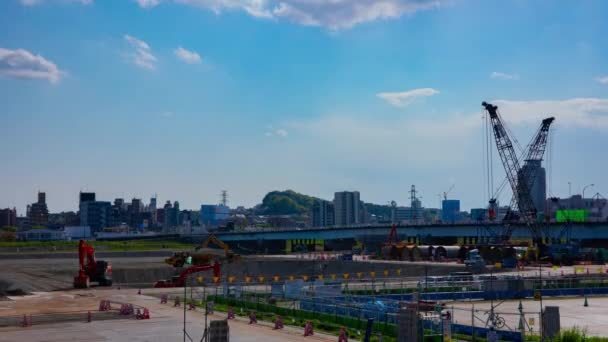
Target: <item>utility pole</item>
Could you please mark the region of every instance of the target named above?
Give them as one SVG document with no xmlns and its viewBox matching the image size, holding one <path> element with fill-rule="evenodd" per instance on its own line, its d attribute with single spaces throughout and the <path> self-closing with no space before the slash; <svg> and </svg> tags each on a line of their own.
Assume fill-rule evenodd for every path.
<svg viewBox="0 0 608 342">
<path fill-rule="evenodd" d="M 228 202 L 228 195 L 227 190 L 222 190 L 220 196 L 221 200 L 220 204 L 223 206 L 227 206 Z"/>
<path fill-rule="evenodd" d="M 183 342 L 186 342 L 186 333 L 187 335 L 186 328 L 186 308 L 187 288 L 187 283 L 188 277 L 186 277 L 186 278 L 184 281 L 184 288 L 183 307 Z"/>
<path fill-rule="evenodd" d="M 414 224 L 418 223 L 417 222 L 417 207 L 416 209 L 417 204 L 417 200 L 416 195 L 417 191 L 416 190 L 415 185 L 411 185 L 410 196 L 410 201 L 411 219 Z"/>
</svg>

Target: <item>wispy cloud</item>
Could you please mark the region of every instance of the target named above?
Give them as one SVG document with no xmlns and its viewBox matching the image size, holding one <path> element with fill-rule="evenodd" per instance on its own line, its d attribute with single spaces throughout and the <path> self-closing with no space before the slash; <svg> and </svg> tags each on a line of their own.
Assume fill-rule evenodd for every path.
<svg viewBox="0 0 608 342">
<path fill-rule="evenodd" d="M 181 60 L 187 63 L 192 64 L 199 64 L 201 63 L 201 59 L 200 55 L 196 52 L 185 49 L 180 46 L 176 49 L 174 51 L 175 56 Z"/>
<path fill-rule="evenodd" d="M 356 165 L 388 165 L 392 167 L 400 167 L 414 163 L 424 168 L 449 163 L 456 165 L 465 165 L 470 158 L 471 150 L 479 147 L 478 140 L 483 122 L 480 115 L 481 110 L 465 114 L 447 114 L 439 118 L 432 116 L 398 117 L 367 115 L 330 114 L 315 118 L 299 119 L 283 124 L 288 130 L 294 131 L 304 144 L 302 149 L 321 151 L 327 160 L 338 160 Z M 556 124 L 566 129 L 608 129 L 608 99 L 590 98 L 575 98 L 566 100 L 522 101 L 496 100 L 491 102 L 498 105 L 503 117 L 516 132 L 523 128 L 537 127 L 541 120 L 549 116 L 556 116 Z M 459 148 L 450 149 L 451 153 L 445 154 L 445 146 L 452 146 L 457 140 Z M 425 154 L 419 154 L 419 146 L 424 146 Z M 400 158 L 394 159 L 395 153 L 399 154 Z"/>
<path fill-rule="evenodd" d="M 155 69 L 157 60 L 157 58 L 152 54 L 150 46 L 144 41 L 129 35 L 124 35 L 124 38 L 132 48 L 133 52 L 129 56 L 133 63 L 138 66 L 150 70 Z"/>
<path fill-rule="evenodd" d="M 174 116 L 174 113 L 170 111 L 167 111 L 160 113 L 160 117 L 165 118 L 170 118 Z"/>
<path fill-rule="evenodd" d="M 465 147 L 455 149 L 449 154 L 445 154 L 445 147 L 457 140 L 462 147 L 477 140 L 470 138 L 481 125 L 480 115 L 448 115 L 440 120 L 430 117 L 414 118 L 408 117 L 404 118 L 335 114 L 331 114 L 316 118 L 306 119 L 288 123 L 287 127 L 297 132 L 299 136 L 304 137 L 307 145 L 312 143 L 316 146 L 313 150 L 323 151 L 327 160 L 338 160 L 363 165 L 405 165 L 411 162 L 426 164 L 444 164 L 448 162 L 460 163 L 467 159 L 467 151 Z M 419 146 L 424 146 L 425 153 L 419 154 Z M 400 158 L 394 158 L 397 152 Z"/>
<path fill-rule="evenodd" d="M 596 81 L 603 84 L 608 84 L 608 75 L 606 76 L 600 76 L 596 78 Z"/>
<path fill-rule="evenodd" d="M 149 8 L 156 6 L 162 2 L 172 2 L 199 7 L 212 11 L 217 14 L 227 10 L 241 10 L 254 17 L 265 18 L 284 19 L 299 24 L 309 26 L 319 26 L 334 30 L 347 29 L 359 24 L 378 20 L 395 19 L 407 14 L 411 14 L 420 11 L 439 8 L 442 0 L 319 0 L 189 0 L 136 0 L 140 7 Z"/>
<path fill-rule="evenodd" d="M 556 116 L 556 124 L 569 128 L 581 128 L 608 129 L 608 99 L 596 98 L 574 98 L 563 100 L 547 100 L 525 101 L 497 100 L 491 103 L 496 104 L 506 120 L 515 124 L 538 123 L 542 119 L 549 116 Z"/>
<path fill-rule="evenodd" d="M 490 74 L 490 78 L 493 79 L 512 80 L 518 80 L 519 78 L 520 77 L 516 74 L 511 74 L 500 72 L 495 71 Z"/>
<path fill-rule="evenodd" d="M 140 6 L 144 8 L 151 8 L 156 6 L 160 4 L 161 2 L 161 0 L 135 0 L 139 5 Z"/>
<path fill-rule="evenodd" d="M 29 6 L 33 6 L 38 5 L 44 3 L 79 3 L 84 5 L 88 5 L 93 3 L 93 0 L 19 0 L 19 1 L 22 5 Z"/>
<path fill-rule="evenodd" d="M 432 96 L 439 93 L 439 91 L 431 88 L 421 88 L 400 92 L 388 92 L 378 93 L 377 96 L 382 99 L 394 106 L 403 108 L 411 104 L 420 98 Z"/>
<path fill-rule="evenodd" d="M 269 137 L 276 136 L 281 138 L 285 138 L 288 136 L 288 132 L 284 129 L 280 128 L 275 130 L 270 127 L 270 131 L 269 129 L 266 133 L 265 131 L 265 136 Z"/>
<path fill-rule="evenodd" d="M 21 79 L 39 79 L 46 80 L 52 83 L 57 83 L 64 73 L 58 68 L 56 64 L 46 59 L 40 55 L 34 54 L 29 51 L 22 49 L 13 50 L 0 48 L 0 76 Z"/>
</svg>

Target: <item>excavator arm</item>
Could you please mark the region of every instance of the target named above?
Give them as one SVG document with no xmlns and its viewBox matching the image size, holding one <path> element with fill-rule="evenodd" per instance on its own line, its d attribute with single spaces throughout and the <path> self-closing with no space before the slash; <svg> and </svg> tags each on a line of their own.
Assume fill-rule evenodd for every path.
<svg viewBox="0 0 608 342">
<path fill-rule="evenodd" d="M 211 235 L 202 243 L 201 248 L 208 248 L 209 243 L 213 242 L 214 243 L 223 249 L 225 249 L 224 250 L 227 256 L 231 251 L 229 247 L 229 246 L 222 241 L 218 239 L 215 235 Z"/>
<path fill-rule="evenodd" d="M 78 274 L 74 278 L 74 287 L 79 288 L 87 288 L 90 286 L 90 282 L 97 282 L 102 286 L 111 286 L 112 282 L 111 275 L 112 270 L 110 265 L 107 261 L 101 260 L 96 260 L 94 247 L 80 239 L 78 248 L 79 268 Z"/>
</svg>

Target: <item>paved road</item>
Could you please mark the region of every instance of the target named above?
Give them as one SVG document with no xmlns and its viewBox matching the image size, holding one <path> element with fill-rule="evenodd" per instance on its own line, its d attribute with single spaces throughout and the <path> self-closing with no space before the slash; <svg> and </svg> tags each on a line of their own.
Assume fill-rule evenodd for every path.
<svg viewBox="0 0 608 342">
<path fill-rule="evenodd" d="M 608 336 L 608 297 L 588 297 L 588 307 L 584 307 L 584 298 L 580 297 L 575 298 L 543 299 L 543 307 L 550 306 L 558 306 L 560 311 L 561 321 L 561 328 L 577 327 L 585 329 L 589 335 L 603 337 Z M 490 306 L 490 302 L 466 302 L 458 303 L 448 303 L 448 309 L 453 305 L 455 307 L 454 314 L 455 322 L 463 324 L 471 325 L 471 309 L 473 305 L 476 311 L 474 315 L 480 319 L 475 319 L 476 326 L 484 326 Z M 495 301 L 493 305 L 498 305 L 495 309 L 499 316 L 504 318 L 507 326 L 513 329 L 517 329 L 519 321 L 518 309 L 519 301 L 515 300 L 501 302 Z M 532 317 L 533 323 L 530 327 L 534 332 L 538 333 L 539 329 L 539 322 L 540 302 L 532 300 L 524 300 L 522 303 L 526 318 L 529 323 Z"/>
</svg>

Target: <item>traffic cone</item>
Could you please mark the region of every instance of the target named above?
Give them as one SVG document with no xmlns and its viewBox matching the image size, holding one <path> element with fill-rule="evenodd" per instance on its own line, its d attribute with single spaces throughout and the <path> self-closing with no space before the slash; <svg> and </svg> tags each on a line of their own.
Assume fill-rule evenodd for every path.
<svg viewBox="0 0 608 342">
<path fill-rule="evenodd" d="M 304 328 L 304 337 L 310 336 L 314 335 L 313 327 L 311 321 L 307 321 Z"/>
<path fill-rule="evenodd" d="M 24 313 L 23 317 L 23 321 L 22 319 L 21 326 L 24 327 L 28 327 L 29 325 L 28 320 L 26 315 Z"/>
<path fill-rule="evenodd" d="M 584 307 L 588 307 L 589 306 L 587 297 L 585 294 L 584 301 Z"/>
<path fill-rule="evenodd" d="M 346 333 L 346 329 L 343 327 L 341 327 L 340 332 L 338 339 L 338 342 L 348 342 L 347 334 Z"/>
</svg>

